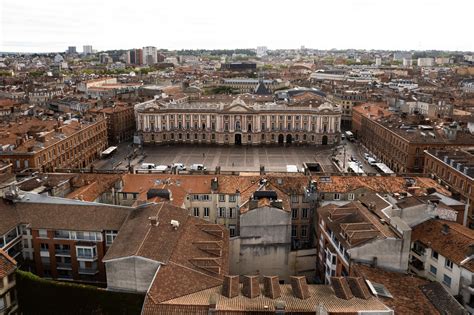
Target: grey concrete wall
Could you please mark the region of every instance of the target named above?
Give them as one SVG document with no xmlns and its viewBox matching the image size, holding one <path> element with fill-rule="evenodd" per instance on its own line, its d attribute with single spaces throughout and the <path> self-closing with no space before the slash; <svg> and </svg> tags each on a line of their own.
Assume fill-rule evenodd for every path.
<svg viewBox="0 0 474 315">
<path fill-rule="evenodd" d="M 376 240 L 358 247 L 349 250 L 351 259 L 361 262 L 372 262 L 373 257 L 377 257 L 377 266 L 391 270 L 400 271 L 405 271 L 408 269 L 409 247 L 410 238 L 408 236 L 408 240 L 397 239 L 393 238 Z"/>
<path fill-rule="evenodd" d="M 276 208 L 266 207 L 251 210 L 245 213 L 240 216 L 240 237 L 231 239 L 230 244 L 231 274 L 268 275 L 279 275 L 281 280 L 287 281 L 292 274 L 290 266 L 291 234 L 291 218 L 290 213 Z"/>
<path fill-rule="evenodd" d="M 156 272 L 160 265 L 158 262 L 155 262 L 138 257 L 130 257 L 124 259 L 109 261 L 105 263 L 107 280 L 107 288 L 111 290 L 127 291 L 132 292 L 146 292 L 150 285 Z"/>
</svg>

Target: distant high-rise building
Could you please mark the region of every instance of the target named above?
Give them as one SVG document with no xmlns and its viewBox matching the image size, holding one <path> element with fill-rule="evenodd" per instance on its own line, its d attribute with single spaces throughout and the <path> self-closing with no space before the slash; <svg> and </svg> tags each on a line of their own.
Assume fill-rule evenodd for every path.
<svg viewBox="0 0 474 315">
<path fill-rule="evenodd" d="M 417 63 L 418 66 L 421 67 L 429 67 L 434 66 L 434 58 L 418 58 Z"/>
<path fill-rule="evenodd" d="M 76 46 L 69 46 L 67 52 L 69 54 L 75 54 L 77 53 L 76 48 Z"/>
<path fill-rule="evenodd" d="M 378 57 L 376 57 L 375 60 L 375 66 L 377 66 L 377 67 L 382 65 L 382 58 Z"/>
<path fill-rule="evenodd" d="M 257 57 L 262 57 L 267 55 L 267 52 L 268 50 L 266 46 L 258 46 L 257 49 Z"/>
<path fill-rule="evenodd" d="M 143 47 L 143 63 L 149 65 L 156 64 L 157 62 L 157 48 L 152 46 L 146 46 L 148 47 Z"/>
<path fill-rule="evenodd" d="M 129 64 L 138 65 L 142 65 L 143 63 L 143 53 L 142 49 L 132 49 L 127 52 L 127 58 L 126 62 Z"/>
<path fill-rule="evenodd" d="M 92 45 L 84 45 L 83 48 L 83 54 L 85 55 L 94 53 L 93 52 Z"/>
<path fill-rule="evenodd" d="M 395 52 L 393 55 L 393 61 L 402 61 L 404 59 L 410 59 L 412 58 L 412 54 L 409 52 Z"/>
</svg>

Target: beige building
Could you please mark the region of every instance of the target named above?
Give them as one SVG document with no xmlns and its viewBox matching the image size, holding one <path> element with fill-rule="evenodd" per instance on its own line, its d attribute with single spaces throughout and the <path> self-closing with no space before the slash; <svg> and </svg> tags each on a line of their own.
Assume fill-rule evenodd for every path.
<svg viewBox="0 0 474 315">
<path fill-rule="evenodd" d="M 135 105 L 135 111 L 137 126 L 137 131 L 144 144 L 163 144 L 178 143 L 201 144 L 252 145 L 271 144 L 305 144 L 322 145 L 338 143 L 339 139 L 341 120 L 341 113 L 339 108 L 327 102 L 315 107 L 311 105 L 305 106 L 291 106 L 279 103 L 260 103 L 246 104 L 242 99 L 238 98 L 229 103 L 192 102 L 179 104 L 175 103 L 166 103 L 159 100 L 153 100 Z"/>
</svg>

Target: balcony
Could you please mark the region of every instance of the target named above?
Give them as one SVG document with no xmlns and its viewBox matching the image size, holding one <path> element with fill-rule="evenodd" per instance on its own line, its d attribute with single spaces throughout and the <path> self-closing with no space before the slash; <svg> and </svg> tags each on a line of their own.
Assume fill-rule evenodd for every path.
<svg viewBox="0 0 474 315">
<path fill-rule="evenodd" d="M 78 271 L 79 274 L 90 275 L 94 275 L 98 273 L 99 272 L 98 269 L 94 268 L 79 268 Z"/>
<path fill-rule="evenodd" d="M 77 260 L 79 260 L 92 261 L 97 260 L 97 255 L 78 254 L 77 256 Z"/>
<path fill-rule="evenodd" d="M 55 251 L 55 255 L 58 256 L 63 256 L 70 257 L 71 255 L 70 249 L 56 249 Z"/>
<path fill-rule="evenodd" d="M 56 268 L 59 270 L 72 270 L 72 267 L 71 263 L 69 263 L 57 262 L 56 264 Z"/>
</svg>

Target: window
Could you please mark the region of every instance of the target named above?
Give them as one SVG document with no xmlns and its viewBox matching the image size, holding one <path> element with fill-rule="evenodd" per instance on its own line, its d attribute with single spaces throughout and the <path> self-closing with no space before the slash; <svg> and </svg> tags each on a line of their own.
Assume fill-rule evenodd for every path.
<svg viewBox="0 0 474 315">
<path fill-rule="evenodd" d="M 229 202 L 236 202 L 236 196 L 234 195 L 229 195 Z"/>
<path fill-rule="evenodd" d="M 45 229 L 39 229 L 38 231 L 40 239 L 41 238 L 45 238 L 49 237 L 47 235 L 47 230 Z"/>
<path fill-rule="evenodd" d="M 220 207 L 218 211 L 218 217 L 224 218 L 225 216 L 226 208 L 224 207 Z"/>
<path fill-rule="evenodd" d="M 78 259 L 79 258 L 85 258 L 90 259 L 95 258 L 97 254 L 96 252 L 96 248 L 94 247 L 76 247 L 76 251 Z"/>
<path fill-rule="evenodd" d="M 291 195 L 291 202 L 296 203 L 300 200 L 298 200 L 298 195 Z"/>
<path fill-rule="evenodd" d="M 234 225 L 229 225 L 229 231 L 230 237 L 232 237 L 236 236 L 236 226 Z"/>
<path fill-rule="evenodd" d="M 308 218 L 308 210 L 310 209 L 306 208 L 302 208 L 302 218 Z"/>
<path fill-rule="evenodd" d="M 199 208 L 198 207 L 194 207 L 193 210 L 193 214 L 195 217 L 199 217 Z"/>
<path fill-rule="evenodd" d="M 302 225 L 301 228 L 301 237 L 307 237 L 307 227 L 306 225 Z"/>
<path fill-rule="evenodd" d="M 219 202 L 225 202 L 225 195 L 219 195 Z"/>
<path fill-rule="evenodd" d="M 48 251 L 49 249 L 49 245 L 46 243 L 40 243 L 40 250 L 43 251 Z"/>
<path fill-rule="evenodd" d="M 339 193 L 335 193 L 334 196 L 334 200 L 340 200 L 340 194 Z"/>
<path fill-rule="evenodd" d="M 445 267 L 449 269 L 452 269 L 453 267 L 453 262 L 448 259 L 445 259 Z"/>
<path fill-rule="evenodd" d="M 199 200 L 199 195 L 193 195 L 193 200 Z"/>
<path fill-rule="evenodd" d="M 298 209 L 294 208 L 293 208 L 291 212 L 292 214 L 292 219 L 296 219 L 298 216 Z"/>
<path fill-rule="evenodd" d="M 229 209 L 229 213 L 228 217 L 230 218 L 234 218 L 235 210 L 235 208 L 231 207 Z"/>
<path fill-rule="evenodd" d="M 208 207 L 204 207 L 204 217 L 209 217 L 209 208 Z"/>
<path fill-rule="evenodd" d="M 438 260 L 438 252 L 437 252 L 433 250 L 432 253 L 431 257 L 435 260 Z"/>
<path fill-rule="evenodd" d="M 210 200 L 209 195 L 202 195 L 202 196 L 201 200 L 204 201 L 209 201 Z"/>
<path fill-rule="evenodd" d="M 354 200 L 354 194 L 353 193 L 349 193 L 348 196 L 348 200 Z"/>
<path fill-rule="evenodd" d="M 105 231 L 106 241 L 106 245 L 109 246 L 112 244 L 116 237 L 118 233 L 118 231 L 114 230 L 107 230 Z"/>
<path fill-rule="evenodd" d="M 291 237 L 297 237 L 297 227 L 294 225 L 292 225 L 291 233 Z"/>
<path fill-rule="evenodd" d="M 443 279 L 443 284 L 444 284 L 449 287 L 451 287 L 451 277 L 447 276 L 449 275 L 444 274 Z"/>
<path fill-rule="evenodd" d="M 432 265 L 430 265 L 430 273 L 434 275 L 438 274 L 437 273 L 437 268 Z"/>
</svg>

